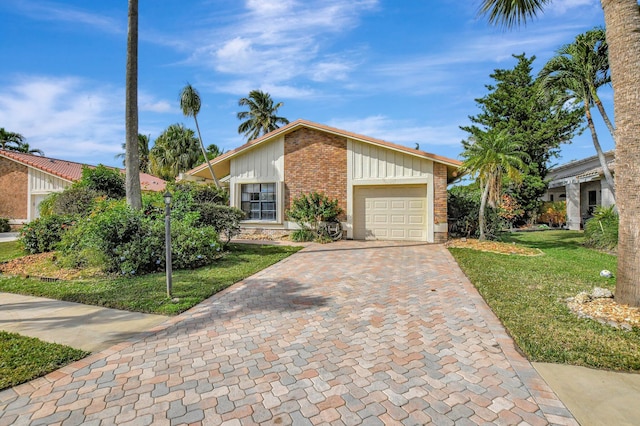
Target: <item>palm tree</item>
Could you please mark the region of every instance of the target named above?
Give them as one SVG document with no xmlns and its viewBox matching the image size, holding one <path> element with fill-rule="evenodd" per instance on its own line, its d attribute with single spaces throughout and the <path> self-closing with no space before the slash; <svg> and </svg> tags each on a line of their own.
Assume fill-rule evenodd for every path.
<svg viewBox="0 0 640 426">
<path fill-rule="evenodd" d="M 138 134 L 138 141 L 139 163 L 139 171 L 142 173 L 149 173 L 149 149 L 150 135 Z M 115 155 L 115 159 L 122 159 L 123 166 L 126 166 L 126 142 L 122 142 L 122 148 L 125 152 Z"/>
<path fill-rule="evenodd" d="M 596 29 L 580 35 L 576 38 L 575 42 L 564 46 L 558 50 L 557 55 L 548 61 L 539 74 L 539 80 L 542 90 L 546 93 L 555 96 L 559 93 L 565 94 L 556 98 L 560 106 L 570 102 L 577 104 L 582 104 L 595 149 L 606 180 L 615 199 L 615 184 L 600 144 L 591 113 L 591 106 L 599 102 L 603 116 L 608 118 L 597 95 L 597 89 L 609 82 L 606 48 L 602 48 L 604 41 L 604 34 L 602 30 Z"/>
<path fill-rule="evenodd" d="M 28 143 L 24 142 L 20 142 L 16 147 L 11 147 L 10 149 L 14 151 L 24 153 L 37 155 L 42 156 L 44 156 L 44 152 L 42 150 L 35 148 L 31 148 Z"/>
<path fill-rule="evenodd" d="M 507 130 L 498 132 L 492 131 L 481 131 L 468 141 L 463 141 L 464 150 L 461 155 L 464 159 L 461 169 L 476 178 L 482 191 L 481 203 L 479 213 L 479 240 L 485 240 L 485 211 L 487 204 L 494 209 L 502 194 L 502 184 L 504 173 L 512 182 L 518 182 L 521 178 L 522 172 L 526 167 L 524 161 L 528 159 L 528 154 L 522 151 L 520 145 L 512 140 Z"/>
<path fill-rule="evenodd" d="M 151 174 L 167 180 L 172 180 L 176 178 L 178 174 L 192 168 L 198 164 L 200 156 L 200 152 L 199 141 L 193 130 L 186 128 L 181 124 L 175 124 L 168 127 L 156 140 L 154 146 L 150 151 L 150 160 L 149 167 Z"/>
<path fill-rule="evenodd" d="M 217 178 L 209 161 L 206 160 L 207 156 L 205 148 L 202 139 L 197 119 L 197 114 L 199 113 L 201 106 L 201 100 L 198 91 L 188 83 L 181 92 L 180 97 L 180 104 L 182 111 L 185 116 L 193 116 L 198 134 L 201 149 L 213 180 L 217 188 L 220 189 L 221 187 L 220 183 Z"/>
<path fill-rule="evenodd" d="M 138 0 L 129 0 L 128 7 L 128 29 L 127 52 L 126 75 L 126 96 L 125 117 L 126 139 L 125 162 L 125 178 L 126 200 L 128 205 L 137 210 L 142 209 L 142 204 L 139 163 L 138 140 L 138 48 Z"/>
<path fill-rule="evenodd" d="M 238 133 L 243 134 L 249 141 L 263 135 L 279 128 L 281 124 L 285 125 L 289 123 L 287 119 L 276 115 L 277 111 L 283 104 L 281 101 L 274 105 L 273 101 L 269 93 L 263 92 L 260 90 L 252 90 L 247 98 L 242 98 L 238 101 L 239 106 L 248 106 L 249 111 L 242 111 L 237 113 L 237 118 L 245 121 L 241 123 L 238 129 Z"/>
<path fill-rule="evenodd" d="M 19 146 L 19 144 L 23 143 L 25 139 L 24 136 L 18 133 L 6 131 L 4 128 L 0 128 L 0 148 L 4 150 L 7 149 L 11 149 L 12 146 Z"/>
<path fill-rule="evenodd" d="M 616 298 L 619 302 L 633 306 L 640 306 L 640 235 L 637 231 L 640 227 L 640 197 L 637 197 L 637 189 L 640 183 L 640 97 L 636 95 L 640 82 L 640 15 L 637 0 L 601 0 L 604 15 L 612 85 L 614 93 L 614 113 L 617 124 L 616 130 L 617 202 L 619 217 L 618 264 L 616 280 Z M 511 26 L 522 23 L 539 13 L 551 0 L 483 0 L 481 12 L 489 15 L 490 21 Z"/>
</svg>

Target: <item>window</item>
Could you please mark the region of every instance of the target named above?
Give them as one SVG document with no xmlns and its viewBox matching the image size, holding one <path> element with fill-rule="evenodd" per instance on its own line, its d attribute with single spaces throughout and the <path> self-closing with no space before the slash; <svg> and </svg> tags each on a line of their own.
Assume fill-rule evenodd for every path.
<svg viewBox="0 0 640 426">
<path fill-rule="evenodd" d="M 554 194 L 550 194 L 550 201 L 553 202 L 554 200 Z"/>
<path fill-rule="evenodd" d="M 276 183 L 257 183 L 255 184 L 245 184 L 241 185 L 241 208 L 247 215 L 247 220 L 270 221 L 276 221 Z"/>
<path fill-rule="evenodd" d="M 597 193 L 594 189 L 593 191 L 588 191 L 588 205 L 589 207 L 593 207 L 597 206 Z"/>
</svg>

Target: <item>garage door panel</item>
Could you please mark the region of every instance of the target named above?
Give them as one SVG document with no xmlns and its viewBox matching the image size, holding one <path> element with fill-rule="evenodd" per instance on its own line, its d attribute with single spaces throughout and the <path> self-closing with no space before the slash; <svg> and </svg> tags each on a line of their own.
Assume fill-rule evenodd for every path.
<svg viewBox="0 0 640 426">
<path fill-rule="evenodd" d="M 404 240 L 411 240 L 426 241 L 427 221 L 426 185 L 416 186 L 404 186 L 395 185 L 382 187 L 356 187 L 354 191 L 354 238 L 359 239 Z"/>
</svg>

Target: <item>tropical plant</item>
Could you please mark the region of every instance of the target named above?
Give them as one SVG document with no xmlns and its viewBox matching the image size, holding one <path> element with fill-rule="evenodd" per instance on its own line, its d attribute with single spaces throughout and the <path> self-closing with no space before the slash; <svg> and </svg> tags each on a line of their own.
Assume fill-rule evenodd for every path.
<svg viewBox="0 0 640 426">
<path fill-rule="evenodd" d="M 125 165 L 126 174 L 125 179 L 126 196 L 127 204 L 136 210 L 142 209 L 142 202 L 139 161 L 138 140 L 138 0 L 129 0 L 128 5 L 128 28 L 126 74 L 126 87 L 125 124 L 126 136 Z"/>
<path fill-rule="evenodd" d="M 142 173 L 149 173 L 149 153 L 150 149 L 149 145 L 150 141 L 150 135 L 138 134 L 138 142 L 139 164 L 139 171 Z M 121 159 L 123 164 L 126 168 L 126 142 L 122 142 L 122 148 L 124 152 L 116 155 L 115 156 L 116 159 Z"/>
<path fill-rule="evenodd" d="M 181 92 L 180 97 L 180 104 L 182 112 L 186 116 L 193 116 L 198 134 L 198 138 L 202 152 L 202 154 L 206 162 L 213 180 L 217 188 L 222 188 L 217 178 L 210 163 L 207 159 L 207 154 L 202 139 L 197 118 L 197 114 L 199 113 L 201 106 L 201 100 L 198 91 L 188 83 Z"/>
<path fill-rule="evenodd" d="M 321 222 L 329 222 L 337 220 L 338 216 L 342 214 L 343 210 L 339 207 L 337 199 L 331 200 L 325 194 L 314 191 L 308 194 L 300 194 L 300 196 L 293 199 L 291 207 L 286 213 L 287 217 L 297 223 L 302 230 L 309 230 L 313 232 L 317 238 L 322 237 Z"/>
<path fill-rule="evenodd" d="M 566 201 L 556 201 L 554 202 L 550 201 L 542 204 L 538 218 L 538 222 L 547 224 L 551 227 L 556 226 L 560 226 L 566 223 Z"/>
<path fill-rule="evenodd" d="M 151 174 L 166 180 L 173 180 L 177 177 L 179 173 L 189 170 L 198 164 L 200 153 L 199 141 L 195 136 L 193 130 L 186 128 L 181 124 L 175 124 L 170 126 L 156 139 L 153 147 L 150 151 L 149 158 L 149 169 Z"/>
<path fill-rule="evenodd" d="M 522 179 L 522 171 L 526 169 L 525 161 L 529 159 L 528 154 L 522 151 L 520 145 L 511 139 L 508 131 L 504 130 L 499 132 L 477 132 L 475 137 L 463 142 L 464 151 L 461 155 L 464 159 L 461 168 L 463 172 L 468 173 L 477 180 L 482 191 L 479 213 L 479 240 L 485 240 L 485 210 L 488 205 L 495 208 L 502 194 L 503 174 L 512 182 L 516 183 Z"/>
<path fill-rule="evenodd" d="M 605 207 L 599 206 L 595 209 L 592 218 L 586 221 L 584 228 L 585 242 L 585 246 L 606 250 L 613 250 L 617 247 L 618 241 L 618 234 L 619 218 L 614 206 Z"/>
<path fill-rule="evenodd" d="M 289 123 L 288 119 L 276 115 L 278 109 L 283 105 L 282 101 L 275 104 L 269 93 L 264 92 L 260 90 L 252 90 L 246 98 L 241 98 L 238 103 L 239 106 L 247 106 L 250 110 L 238 112 L 236 117 L 240 120 L 244 120 L 238 128 L 238 133 L 243 134 L 249 140 L 255 139 L 262 135 L 270 132 L 279 128 L 281 124 L 285 125 Z"/>
<path fill-rule="evenodd" d="M 6 131 L 4 128 L 0 128 L 0 148 L 4 150 L 10 150 L 20 145 L 25 140 L 24 136 L 18 133 Z"/>
<path fill-rule="evenodd" d="M 511 139 L 520 145 L 520 149 L 529 155 L 529 163 L 520 185 L 509 188 L 511 194 L 526 212 L 521 221 L 529 221 L 535 216 L 539 208 L 541 197 L 546 190 L 545 178 L 548 170 L 547 165 L 550 159 L 558 155 L 561 143 L 569 142 L 579 129 L 582 119 L 582 113 L 570 110 L 557 108 L 554 102 L 539 95 L 538 86 L 533 74 L 534 57 L 527 57 L 523 54 L 513 56 L 518 61 L 512 69 L 496 69 L 490 76 L 493 81 L 486 86 L 488 93 L 481 98 L 475 100 L 480 112 L 469 118 L 472 124 L 460 128 L 475 137 L 489 130 L 498 132 L 507 130 Z"/>
<path fill-rule="evenodd" d="M 506 193 L 502 195 L 498 205 L 498 216 L 504 220 L 508 225 L 510 230 L 512 230 L 514 222 L 521 217 L 524 213 L 524 211 L 520 205 L 514 197 Z"/>
<path fill-rule="evenodd" d="M 595 149 L 606 180 L 615 199 L 615 183 L 599 141 L 591 112 L 592 105 L 597 104 L 614 137 L 614 131 L 600 100 L 597 94 L 598 88 L 609 83 L 607 51 L 604 29 L 595 29 L 582 34 L 578 35 L 573 43 L 566 45 L 559 49 L 556 56 L 549 60 L 539 74 L 540 87 L 544 93 L 554 98 L 560 107 L 570 103 L 582 105 Z"/>
<path fill-rule="evenodd" d="M 25 142 L 19 142 L 16 147 L 7 148 L 9 149 L 18 152 L 35 155 L 44 156 L 44 152 L 40 149 L 35 148 L 31 148 L 29 144 Z"/>
<path fill-rule="evenodd" d="M 103 165 L 99 165 L 95 167 L 90 167 L 84 166 L 82 169 L 82 178 L 72 186 L 84 187 L 94 191 L 99 195 L 102 195 L 112 199 L 119 199 L 125 197 L 126 193 L 125 186 L 125 180 L 122 174 L 119 170 L 107 167 Z"/>
<path fill-rule="evenodd" d="M 612 85 L 614 94 L 614 114 L 618 123 L 616 129 L 617 163 L 626 165 L 616 170 L 617 178 L 616 195 L 619 219 L 618 265 L 616 279 L 616 298 L 619 302 L 633 306 L 640 306 L 640 235 L 637 231 L 640 227 L 640 198 L 636 196 L 640 182 L 640 164 L 637 160 L 640 156 L 640 98 L 637 94 L 640 86 L 640 42 L 640 16 L 637 0 L 601 0 L 604 15 Z M 512 26 L 523 23 L 543 10 L 550 0 L 483 0 L 481 12 L 489 15 L 490 21 Z"/>
<path fill-rule="evenodd" d="M 481 199 L 482 192 L 476 183 L 464 186 L 455 186 L 448 190 L 447 197 L 447 209 L 450 221 L 449 234 L 452 237 L 479 237 L 479 226 L 478 222 Z M 491 238 L 498 235 L 501 227 L 500 219 L 494 210 L 487 210 L 485 213 L 485 235 Z"/>
</svg>

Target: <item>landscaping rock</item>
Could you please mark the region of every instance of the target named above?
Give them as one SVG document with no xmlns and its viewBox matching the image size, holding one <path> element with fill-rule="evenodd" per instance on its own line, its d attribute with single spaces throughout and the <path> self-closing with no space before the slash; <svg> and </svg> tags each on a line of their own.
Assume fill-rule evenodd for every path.
<svg viewBox="0 0 640 426">
<path fill-rule="evenodd" d="M 590 293 L 584 291 L 579 293 L 574 297 L 574 302 L 581 304 L 584 304 L 589 302 L 593 299 Z"/>
<path fill-rule="evenodd" d="M 596 287 L 592 290 L 591 295 L 592 299 L 605 298 L 612 298 L 614 297 L 613 293 L 609 290 L 604 288 Z"/>
</svg>

